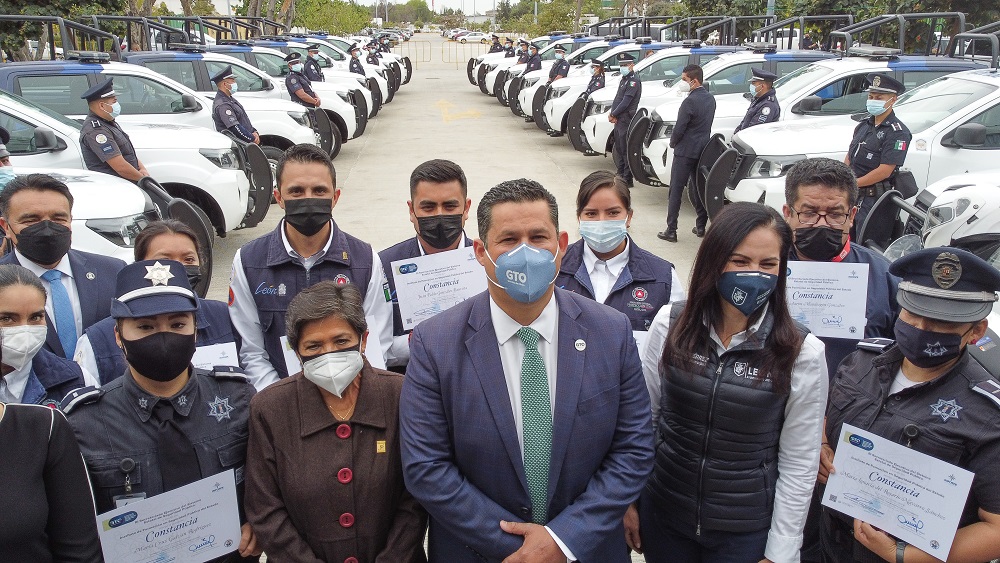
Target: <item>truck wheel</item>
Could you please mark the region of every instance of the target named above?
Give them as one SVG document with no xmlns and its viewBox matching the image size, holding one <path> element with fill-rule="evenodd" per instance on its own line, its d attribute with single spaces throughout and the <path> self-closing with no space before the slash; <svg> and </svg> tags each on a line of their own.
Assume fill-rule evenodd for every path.
<svg viewBox="0 0 1000 563">
<path fill-rule="evenodd" d="M 261 146 L 261 148 L 267 158 L 271 168 L 272 175 L 275 179 L 276 183 L 276 172 L 277 164 L 285 152 L 277 147 L 269 146 Z"/>
<path fill-rule="evenodd" d="M 340 128 L 336 124 L 334 121 L 334 125 L 332 128 L 333 144 L 330 151 L 330 156 L 331 160 L 336 158 L 341 150 L 343 142 L 342 135 Z"/>
</svg>

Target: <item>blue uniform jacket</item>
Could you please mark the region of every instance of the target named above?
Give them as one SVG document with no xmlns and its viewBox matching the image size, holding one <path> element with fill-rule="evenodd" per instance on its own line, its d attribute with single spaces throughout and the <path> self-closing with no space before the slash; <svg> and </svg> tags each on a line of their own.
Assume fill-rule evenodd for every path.
<svg viewBox="0 0 1000 563">
<path fill-rule="evenodd" d="M 245 142 L 252 143 L 254 139 L 253 134 L 256 130 L 251 123 L 247 114 L 241 103 L 233 97 L 226 94 L 219 89 L 213 102 L 213 119 L 217 131 L 229 130 Z"/>
<path fill-rule="evenodd" d="M 619 87 L 613 102 L 610 115 L 619 119 L 619 121 L 630 121 L 636 112 L 641 95 L 641 82 L 633 71 L 621 77 Z"/>
<path fill-rule="evenodd" d="M 115 340 L 114 331 L 115 319 L 109 317 L 88 328 L 85 332 L 89 339 L 98 369 L 99 380 L 102 386 L 122 376 L 127 368 L 127 363 L 121 350 Z M 239 350 L 238 336 L 232 327 L 226 303 L 213 300 L 199 299 L 199 308 L 196 314 L 196 329 L 197 347 L 232 342 L 236 342 Z M 234 367 L 238 367 L 238 358 L 234 358 Z"/>
<path fill-rule="evenodd" d="M 669 303 L 672 290 L 673 264 L 640 248 L 630 239 L 628 251 L 629 255 L 627 264 L 620 274 L 604 303 L 626 315 L 634 331 L 648 331 L 653 319 L 661 307 Z M 581 239 L 568 247 L 555 282 L 557 287 L 594 299 L 594 291 L 583 257 L 585 241 Z"/>
<path fill-rule="evenodd" d="M 79 299 L 82 318 L 82 327 L 84 331 L 97 322 L 110 316 L 111 303 L 115 296 L 115 289 L 118 272 L 126 265 L 119 259 L 71 249 L 68 255 Z M 46 313 L 47 334 L 44 348 L 61 357 L 66 357 L 54 324 Z M 11 252 L 0 258 L 0 264 L 19 264 L 16 253 Z"/>
<path fill-rule="evenodd" d="M 772 89 L 762 96 L 755 97 L 742 121 L 735 130 L 734 133 L 753 126 L 778 121 L 780 114 L 780 107 L 774 90 Z"/>
<path fill-rule="evenodd" d="M 589 95 L 596 91 L 605 87 L 605 77 L 604 73 L 593 75 L 589 83 L 585 92 L 585 95 Z"/>
<path fill-rule="evenodd" d="M 540 56 L 536 54 L 527 58 L 526 63 L 526 68 L 524 72 L 525 75 L 530 72 L 541 69 L 541 60 Z"/>
<path fill-rule="evenodd" d="M 304 58 L 303 67 L 304 73 L 312 82 L 321 82 L 325 80 L 322 70 L 317 61 L 310 57 Z"/>
<path fill-rule="evenodd" d="M 31 373 L 24 391 L 21 402 L 27 404 L 39 404 L 55 408 L 61 408 L 63 399 L 72 391 L 85 386 L 82 371 L 79 365 L 72 361 L 58 356 L 42 348 L 38 351 L 32 361 Z"/>
<path fill-rule="evenodd" d="M 286 88 L 292 101 L 307 107 L 315 107 L 305 102 L 296 95 L 297 90 L 304 90 L 306 94 L 314 98 L 316 97 L 314 90 L 311 87 L 311 82 L 303 73 L 291 72 L 286 76 L 285 82 Z"/>
<path fill-rule="evenodd" d="M 568 74 L 570 69 L 570 65 L 568 61 L 563 59 L 556 61 L 550 69 L 549 76 L 549 80 L 550 82 L 555 79 L 556 76 L 562 76 L 564 79 Z"/>
<path fill-rule="evenodd" d="M 349 69 L 351 72 L 359 74 L 363 76 L 366 74 L 359 58 L 353 56 L 349 64 Z"/>
</svg>

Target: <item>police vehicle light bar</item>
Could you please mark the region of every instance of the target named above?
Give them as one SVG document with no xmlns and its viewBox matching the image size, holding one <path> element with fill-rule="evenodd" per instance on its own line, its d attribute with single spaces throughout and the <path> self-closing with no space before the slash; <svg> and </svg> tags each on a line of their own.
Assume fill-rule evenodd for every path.
<svg viewBox="0 0 1000 563">
<path fill-rule="evenodd" d="M 81 62 L 100 63 L 109 62 L 111 59 L 110 54 L 102 52 L 86 51 L 67 51 L 64 56 L 66 60 L 76 60 Z"/>
<path fill-rule="evenodd" d="M 751 42 L 745 44 L 745 47 L 755 53 L 773 53 L 777 51 L 777 44 L 773 43 L 765 42 Z"/>
<path fill-rule="evenodd" d="M 179 43 L 169 43 L 167 47 L 168 50 L 177 51 L 194 52 L 192 53 L 206 52 L 205 46 L 197 44 Z"/>
<path fill-rule="evenodd" d="M 697 48 L 702 46 L 702 41 L 699 39 L 688 39 L 681 41 L 681 46 L 687 48 Z"/>
<path fill-rule="evenodd" d="M 611 35 L 607 35 L 602 37 L 602 39 L 608 42 L 616 41 L 622 39 L 621 35 L 613 34 Z"/>
<path fill-rule="evenodd" d="M 218 39 L 216 42 L 217 45 L 226 45 L 249 46 L 253 46 L 253 40 L 243 39 Z"/>
<path fill-rule="evenodd" d="M 557 31 L 552 31 L 548 34 L 551 36 L 567 35 L 567 32 L 563 30 L 559 30 Z"/>
<path fill-rule="evenodd" d="M 850 47 L 846 51 L 848 55 L 855 56 L 860 56 L 872 58 L 894 58 L 902 54 L 902 50 L 893 48 L 869 45 L 862 45 L 858 46 Z"/>
</svg>

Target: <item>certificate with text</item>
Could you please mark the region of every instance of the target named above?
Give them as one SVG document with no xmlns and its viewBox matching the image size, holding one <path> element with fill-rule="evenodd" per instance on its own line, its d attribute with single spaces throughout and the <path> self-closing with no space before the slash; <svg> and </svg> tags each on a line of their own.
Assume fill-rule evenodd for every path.
<svg viewBox="0 0 1000 563">
<path fill-rule="evenodd" d="M 816 336 L 859 340 L 864 338 L 864 329 L 867 322 L 866 313 L 869 264 L 801 261 L 789 261 L 786 282 L 786 292 L 789 309 L 793 319 L 807 327 Z"/>
<path fill-rule="evenodd" d="M 844 424 L 834 460 L 835 472 L 829 478 L 822 501 L 823 505 L 870 524 L 943 561 L 947 559 L 974 477 L 973 473 L 869 432 Z"/>
<path fill-rule="evenodd" d="M 461 247 L 455 250 L 395 261 L 390 265 L 395 283 L 395 299 L 398 303 L 404 330 L 410 330 L 421 322 L 488 289 L 485 271 L 476 259 L 472 247 Z"/>
<path fill-rule="evenodd" d="M 232 469 L 162 494 L 129 504 L 97 516 L 99 535 L 105 560 L 109 562 L 154 563 L 165 562 L 188 563 L 201 563 L 224 555 L 238 549 L 241 536 L 234 473 Z"/>
</svg>

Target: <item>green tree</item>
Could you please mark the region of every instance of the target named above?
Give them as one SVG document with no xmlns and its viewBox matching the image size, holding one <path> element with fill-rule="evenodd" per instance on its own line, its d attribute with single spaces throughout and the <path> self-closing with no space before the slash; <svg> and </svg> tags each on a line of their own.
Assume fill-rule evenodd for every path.
<svg viewBox="0 0 1000 563">
<path fill-rule="evenodd" d="M 74 20 L 84 14 L 121 13 L 126 9 L 126 0 L 93 0 L 82 3 L 72 0 L 47 0 L 43 2 L 34 3 L 21 0 L 0 0 L 0 13 L 39 16 L 59 16 Z M 15 60 L 28 60 L 39 58 L 49 38 L 46 26 L 39 24 L 12 22 L 0 22 L 0 48 Z M 33 52 L 29 51 L 26 41 L 30 39 L 39 41 L 39 49 Z M 57 35 L 55 44 L 65 49 L 72 49 L 74 45 L 64 45 Z M 75 45 L 80 48 L 91 46 Z"/>
<path fill-rule="evenodd" d="M 352 2 L 346 2 L 342 0 L 296 0 L 296 14 L 293 22 L 295 26 L 301 26 L 310 29 L 322 29 L 334 34 L 347 34 L 354 33 L 368 25 L 371 17 L 370 7 L 362 6 Z"/>
<path fill-rule="evenodd" d="M 164 16 L 171 16 L 176 15 L 170 11 L 164 2 L 160 2 L 152 11 L 151 15 L 155 17 Z"/>
</svg>

